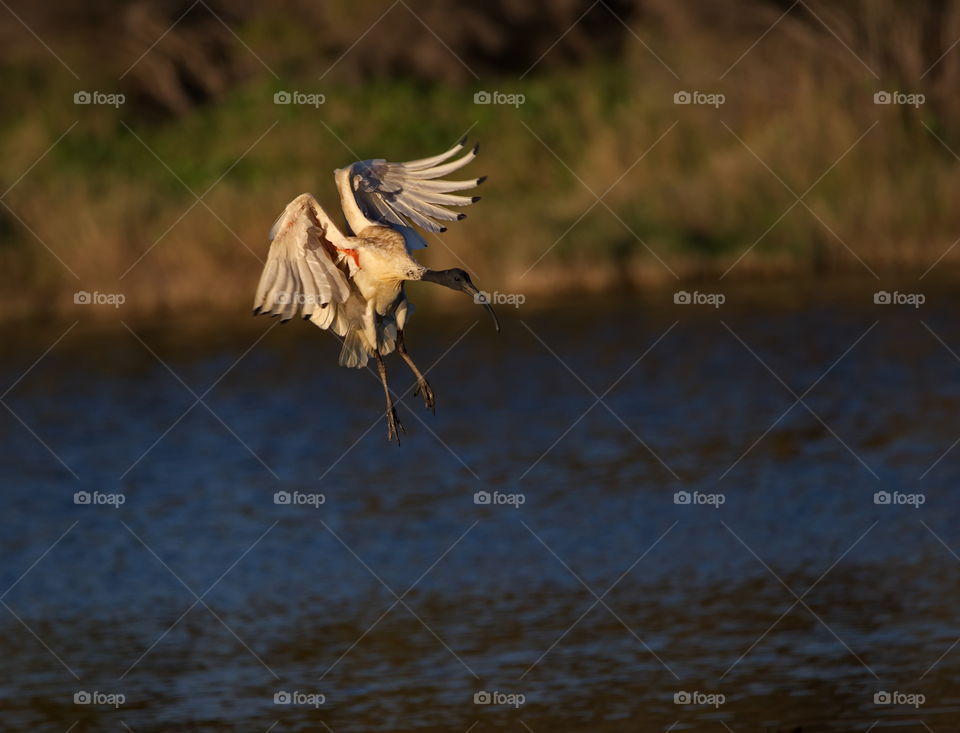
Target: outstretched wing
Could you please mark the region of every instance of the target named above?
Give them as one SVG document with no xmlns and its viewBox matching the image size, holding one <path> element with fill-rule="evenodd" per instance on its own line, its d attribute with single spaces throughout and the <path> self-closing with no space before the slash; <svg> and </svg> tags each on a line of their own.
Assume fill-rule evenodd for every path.
<svg viewBox="0 0 960 733">
<path fill-rule="evenodd" d="M 305 193 L 294 199 L 277 219 L 270 232 L 271 245 L 254 301 L 254 314 L 266 313 L 280 317 L 285 321 L 301 313 L 323 329 L 332 326 L 338 333 L 338 311 L 351 295 L 348 264 L 344 255 L 338 248 L 346 249 L 350 244 L 311 194 Z"/>
<path fill-rule="evenodd" d="M 475 146 L 463 156 L 450 160 L 465 147 L 466 138 L 441 155 L 402 163 L 393 163 L 380 159 L 361 161 L 336 171 L 336 178 L 344 212 L 354 233 L 358 233 L 368 226 L 375 225 L 391 226 L 402 231 L 413 224 L 429 232 L 441 232 L 447 229 L 438 222 L 463 219 L 467 215 L 444 208 L 450 206 L 460 207 L 475 203 L 480 197 L 455 195 L 451 192 L 471 189 L 482 183 L 485 177 L 454 181 L 438 179 L 462 168 L 476 157 L 479 145 Z M 427 246 L 416 234 L 420 246 Z"/>
</svg>

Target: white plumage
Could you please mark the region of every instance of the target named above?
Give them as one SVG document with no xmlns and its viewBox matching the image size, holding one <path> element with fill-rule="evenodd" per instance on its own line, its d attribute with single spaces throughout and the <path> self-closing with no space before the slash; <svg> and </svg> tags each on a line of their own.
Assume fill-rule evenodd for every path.
<svg viewBox="0 0 960 733">
<path fill-rule="evenodd" d="M 463 219 L 465 215 L 444 207 L 474 204 L 480 198 L 453 194 L 478 186 L 485 178 L 456 181 L 437 180 L 463 167 L 475 158 L 479 146 L 452 160 L 466 146 L 463 140 L 441 155 L 395 164 L 381 159 L 359 161 L 334 173 L 348 230 L 345 235 L 309 192 L 296 197 L 276 220 L 270 232 L 271 246 L 255 297 L 254 312 L 278 316 L 285 321 L 299 314 L 319 327 L 333 332 L 343 340 L 339 364 L 350 367 L 364 367 L 371 356 L 376 358 L 387 397 L 388 437 L 396 436 L 399 425 L 392 403 L 381 356 L 397 350 L 415 373 L 428 406 L 434 408 L 434 394 L 404 348 L 403 330 L 411 309 L 402 286 L 406 280 L 426 280 L 479 296 L 468 275 L 461 270 L 431 271 L 416 262 L 411 253 L 428 245 L 413 226 L 435 233 L 447 230 L 438 222 Z"/>
</svg>

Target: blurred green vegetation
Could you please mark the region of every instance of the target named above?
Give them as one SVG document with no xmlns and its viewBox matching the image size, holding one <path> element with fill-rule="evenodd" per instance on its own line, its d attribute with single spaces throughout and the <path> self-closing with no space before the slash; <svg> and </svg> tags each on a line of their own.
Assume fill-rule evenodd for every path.
<svg viewBox="0 0 960 733">
<path fill-rule="evenodd" d="M 958 162 L 948 148 L 960 150 L 955 89 L 960 51 L 949 52 L 950 33 L 960 36 L 960 14 L 949 6 L 888 2 L 814 3 L 791 11 L 738 62 L 734 63 L 790 5 L 776 2 L 748 2 L 735 17 L 704 2 L 624 2 L 590 11 L 571 33 L 561 35 L 590 4 L 508 0 L 457 12 L 439 2 L 396 6 L 355 45 L 356 40 L 391 4 L 361 0 L 316 6 L 293 2 L 237 11 L 226 4 L 135 3 L 111 14 L 106 4 L 59 15 L 17 6 L 17 12 L 65 60 L 66 68 L 10 17 L 0 31 L 5 108 L 0 113 L 3 203 L 0 212 L 0 278 L 19 295 L 4 317 L 66 311 L 78 289 L 128 293 L 128 309 L 152 313 L 185 308 L 239 309 L 248 305 L 267 246 L 265 234 L 276 215 L 292 197 L 309 189 L 338 217 L 332 170 L 360 157 L 406 160 L 440 152 L 465 133 L 482 142 L 481 155 L 465 174 L 490 176 L 466 221 L 433 238 L 424 257 L 431 265 L 466 265 L 488 289 L 540 291 L 673 281 L 673 275 L 721 274 L 749 249 L 732 274 L 860 270 L 911 267 L 923 271 L 960 236 Z M 120 108 L 72 103 L 77 90 L 125 93 Z M 923 93 L 921 107 L 873 104 L 877 90 Z M 721 107 L 673 104 L 678 90 L 725 94 Z M 320 107 L 273 103 L 277 90 L 325 94 Z M 523 94 L 519 107 L 472 103 L 478 90 Z"/>
</svg>

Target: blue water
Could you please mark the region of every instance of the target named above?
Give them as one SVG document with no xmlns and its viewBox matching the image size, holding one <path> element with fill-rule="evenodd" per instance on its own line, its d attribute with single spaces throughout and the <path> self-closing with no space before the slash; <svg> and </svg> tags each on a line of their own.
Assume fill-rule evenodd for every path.
<svg viewBox="0 0 960 733">
<path fill-rule="evenodd" d="M 960 436 L 960 363 L 941 342 L 960 354 L 960 331 L 948 298 L 932 298 L 920 309 L 874 306 L 866 290 L 832 302 L 810 298 L 798 303 L 730 298 L 719 310 L 637 298 L 500 312 L 504 333 L 494 334 L 484 314 L 416 315 L 407 342 L 438 395 L 435 418 L 412 393 L 413 379 L 399 360 L 387 361 L 406 431 L 400 447 L 388 444 L 377 375 L 336 367 L 336 342 L 307 324 L 245 318 L 214 323 L 79 323 L 17 383 L 16 379 L 71 325 L 10 329 L 2 372 L 7 410 L 0 411 L 2 495 L 0 645 L 3 730 L 271 730 L 574 731 L 667 730 L 815 730 L 954 729 L 960 718 L 957 580 L 960 576 L 960 447 L 940 458 Z M 520 706 L 473 704 L 482 690 L 524 695 Z M 123 705 L 73 703 L 77 691 L 124 695 Z M 321 705 L 273 703 L 279 691 L 324 695 Z M 725 696 L 720 706 L 674 703 L 682 691 Z M 75 492 L 123 495 L 123 505 L 74 503 Z M 323 504 L 274 504 L 275 492 L 323 495 Z M 924 696 L 922 704 L 874 704 L 879 691 Z M 922 498 L 923 505 L 874 503 L 882 491 Z M 489 492 L 505 503 L 476 504 L 475 492 Z M 678 491 L 711 503 L 675 504 Z"/>
</svg>

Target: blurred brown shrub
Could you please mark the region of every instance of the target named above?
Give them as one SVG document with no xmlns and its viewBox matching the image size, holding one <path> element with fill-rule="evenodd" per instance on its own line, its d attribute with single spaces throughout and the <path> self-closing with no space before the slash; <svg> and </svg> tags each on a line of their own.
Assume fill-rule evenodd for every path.
<svg viewBox="0 0 960 733">
<path fill-rule="evenodd" d="M 489 75 L 521 75 L 533 66 L 544 72 L 622 56 L 625 45 L 645 36 L 672 47 L 702 36 L 744 48 L 765 33 L 784 13 L 771 44 L 784 37 L 815 54 L 831 57 L 857 74 L 870 70 L 882 79 L 927 80 L 939 102 L 952 103 L 960 72 L 960 62 L 946 56 L 960 37 L 960 4 L 951 0 L 847 0 L 841 4 L 832 0 L 746 0 L 734 4 L 700 0 L 487 0 L 483 3 L 445 0 L 325 0 L 232 3 L 227 0 L 136 0 L 129 2 L 62 0 L 55 6 L 11 0 L 10 6 L 29 27 L 55 47 L 69 47 L 66 59 L 119 75 L 134 64 L 124 79 L 124 89 L 135 103 L 177 114 L 221 97 L 230 87 L 264 70 L 234 34 L 254 28 L 259 56 L 282 75 L 335 66 L 335 79 L 348 82 L 399 77 L 422 83 L 464 84 Z M 0 58 L 50 65 L 50 58 L 11 13 L 0 13 Z"/>
</svg>

